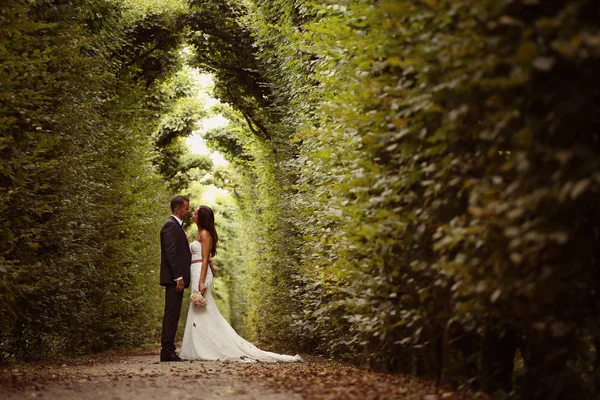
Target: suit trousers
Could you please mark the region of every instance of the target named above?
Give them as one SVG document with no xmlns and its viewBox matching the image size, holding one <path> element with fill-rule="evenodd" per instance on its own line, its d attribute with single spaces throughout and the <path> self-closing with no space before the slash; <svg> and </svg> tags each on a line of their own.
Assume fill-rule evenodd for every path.
<svg viewBox="0 0 600 400">
<path fill-rule="evenodd" d="M 183 291 L 180 292 L 176 291 L 176 284 L 170 284 L 165 286 L 165 305 L 162 329 L 162 334 L 161 343 L 162 351 L 169 353 L 175 352 L 176 349 L 175 344 L 175 338 L 181 312 L 183 295 Z"/>
</svg>

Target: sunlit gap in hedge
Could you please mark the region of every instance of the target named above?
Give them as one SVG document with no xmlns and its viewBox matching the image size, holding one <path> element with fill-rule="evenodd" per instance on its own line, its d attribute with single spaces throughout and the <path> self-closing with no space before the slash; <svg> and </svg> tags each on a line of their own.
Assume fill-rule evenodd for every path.
<svg viewBox="0 0 600 400">
<path fill-rule="evenodd" d="M 198 129 L 194 131 L 192 135 L 186 139 L 186 143 L 189 147 L 189 151 L 194 154 L 204 155 L 208 155 L 211 159 L 214 165 L 218 167 L 226 167 L 228 163 L 220 152 L 208 148 L 203 137 L 208 130 L 226 126 L 229 122 L 221 113 L 211 113 L 210 110 L 216 105 L 221 103 L 210 94 L 214 83 L 210 74 L 201 73 L 198 69 L 194 69 L 193 74 L 193 78 L 198 89 L 197 98 L 207 111 L 209 116 L 198 121 Z M 208 176 L 200 182 L 192 182 L 188 190 L 193 193 L 198 193 L 201 203 L 212 207 L 218 198 L 229 197 L 228 191 L 217 187 L 214 184 L 206 185 L 204 181 L 211 178 Z"/>
</svg>

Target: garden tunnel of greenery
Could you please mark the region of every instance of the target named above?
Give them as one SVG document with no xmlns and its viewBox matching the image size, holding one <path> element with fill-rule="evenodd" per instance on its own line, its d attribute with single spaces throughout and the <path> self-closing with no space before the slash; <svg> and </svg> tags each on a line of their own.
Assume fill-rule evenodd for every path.
<svg viewBox="0 0 600 400">
<path fill-rule="evenodd" d="M 233 200 L 214 205 L 222 242 L 216 259 L 229 300 L 230 322 L 249 339 L 274 349 L 326 355 L 379 369 L 428 377 L 450 385 L 470 385 L 489 393 L 509 393 L 523 399 L 594 399 L 600 392 L 600 207 L 600 0 L 188 0 L 2 0 L 0 12 L 0 363 L 68 356 L 157 342 L 163 295 L 158 287 L 158 230 L 168 215 L 168 199 L 198 181 L 228 190 Z M 203 134 L 209 147 L 224 154 L 229 166 L 213 166 L 208 157 L 189 154 L 184 141 L 210 113 L 221 113 L 230 123 Z M 193 75 L 199 71 L 213 75 L 215 96 L 222 102 L 208 112 L 197 99 Z"/>
</svg>

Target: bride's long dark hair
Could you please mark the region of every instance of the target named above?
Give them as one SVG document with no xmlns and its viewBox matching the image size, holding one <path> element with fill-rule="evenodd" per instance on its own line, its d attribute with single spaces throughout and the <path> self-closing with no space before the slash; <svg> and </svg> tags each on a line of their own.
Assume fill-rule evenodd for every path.
<svg viewBox="0 0 600 400">
<path fill-rule="evenodd" d="M 204 229 L 208 231 L 212 237 L 212 246 L 210 254 L 213 258 L 217 253 L 218 234 L 215 227 L 213 210 L 207 206 L 199 206 L 197 213 L 197 224 L 199 229 Z"/>
</svg>

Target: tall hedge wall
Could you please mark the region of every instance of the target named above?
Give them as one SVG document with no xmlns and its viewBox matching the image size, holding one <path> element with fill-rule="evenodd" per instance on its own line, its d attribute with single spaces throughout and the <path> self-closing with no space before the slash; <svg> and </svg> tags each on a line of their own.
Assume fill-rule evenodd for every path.
<svg viewBox="0 0 600 400">
<path fill-rule="evenodd" d="M 158 124 L 158 115 L 168 112 L 172 99 L 156 85 L 165 80 L 177 65 L 177 49 L 182 37 L 173 27 L 176 23 L 176 12 L 138 12 L 114 1 L 43 1 L 5 0 L 0 7 L 0 308 L 0 362 L 55 357 L 138 344 L 154 339 L 160 323 L 160 294 L 157 283 L 158 231 L 168 212 L 169 191 L 148 157 L 157 150 L 151 134 Z"/>
<path fill-rule="evenodd" d="M 322 2 L 273 0 L 246 2 L 247 8 L 236 12 L 241 27 L 251 32 L 253 44 L 247 47 L 265 90 L 258 95 L 248 85 L 241 113 L 251 104 L 267 111 L 262 117 L 269 135 L 238 129 L 213 137 L 216 146 L 229 153 L 233 161 L 241 155 L 253 162 L 239 167 L 242 203 L 246 202 L 248 256 L 242 267 L 261 276 L 248 286 L 262 289 L 249 299 L 249 324 L 264 342 L 301 344 L 310 349 L 388 369 L 427 375 L 449 383 L 471 382 L 489 392 L 515 390 L 524 398 L 584 398 L 598 391 L 598 235 L 600 95 L 597 75 L 600 51 L 598 1 L 332 1 Z M 219 80 L 225 88 L 233 82 Z"/>
</svg>

